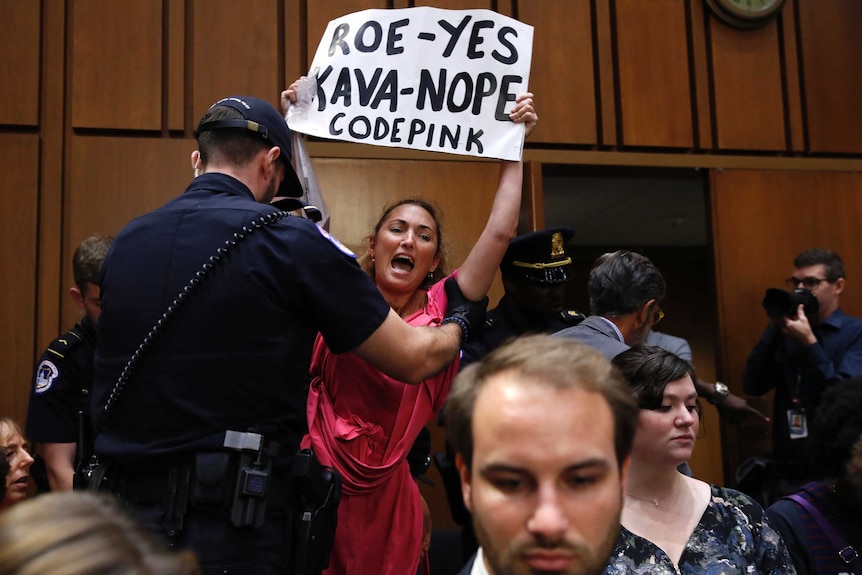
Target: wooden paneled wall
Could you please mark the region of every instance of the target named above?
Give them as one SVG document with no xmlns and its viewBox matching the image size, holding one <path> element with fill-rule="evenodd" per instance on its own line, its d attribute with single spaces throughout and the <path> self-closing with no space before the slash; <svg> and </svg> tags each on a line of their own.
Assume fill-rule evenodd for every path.
<svg viewBox="0 0 862 575">
<path fill-rule="evenodd" d="M 38 216 L 38 169 L 39 147 L 38 136 L 31 134 L 0 134 L 0 172 L 4 189 L 0 197 L 0 258 L 6 285 L 2 313 L 4 329 L 0 331 L 0 349 L 2 353 L 0 377 L 2 388 L 0 395 L 0 413 L 22 415 L 26 408 L 28 383 L 33 370 L 33 343 L 35 338 L 36 294 L 34 287 L 38 281 L 36 270 L 39 221 Z"/>
<path fill-rule="evenodd" d="M 342 0 L 324 3 L 295 0 L 249 0 L 241 5 L 227 0 L 146 0 L 119 6 L 109 0 L 75 0 L 68 3 L 68 90 L 72 128 L 79 129 L 189 132 L 198 116 L 214 99 L 241 89 L 274 98 L 285 83 L 303 72 L 329 19 L 355 10 L 429 4 L 447 8 L 494 8 L 536 26 L 531 87 L 540 97 L 543 114 L 554 122 L 542 122 L 534 142 L 591 146 L 787 152 L 822 152 L 859 154 L 862 149 L 862 119 L 853 110 L 862 95 L 862 80 L 854 72 L 862 63 L 862 44 L 852 25 L 862 21 L 862 6 L 852 0 L 832 0 L 815 4 L 814 0 L 787 0 L 779 18 L 756 30 L 742 30 L 730 27 L 712 15 L 701 0 L 545 0 L 532 1 L 448 0 L 417 2 L 410 0 Z M 4 58 L 0 74 L 13 80 L 0 89 L 9 91 L 23 84 L 38 90 L 39 4 L 4 1 L 8 34 L 4 34 L 4 52 L 21 58 Z M 24 98 L 18 92 L 5 94 L 10 103 L 0 118 L 5 125 L 37 125 L 38 98 Z"/>
<path fill-rule="evenodd" d="M 806 124 L 805 149 L 816 152 L 859 154 L 862 143 L 862 116 L 859 112 L 859 104 L 862 93 L 862 76 L 858 72 L 862 66 L 862 37 L 857 33 L 862 20 L 862 3 L 852 0 L 832 0 L 828 2 L 813 0 L 797 0 L 799 40 L 801 46 L 800 73 L 803 77 Z M 844 129 L 835 129 L 843 123 L 848 123 Z"/>
<path fill-rule="evenodd" d="M 570 152 L 578 163 L 618 163 L 617 154 L 637 154 L 637 163 L 663 166 L 691 165 L 691 157 L 745 160 L 754 170 L 779 157 L 791 158 L 796 171 L 834 157 L 858 167 L 862 154 L 862 75 L 862 36 L 856 33 L 862 14 L 859 0 L 786 0 L 780 18 L 756 30 L 736 30 L 713 18 L 702 0 L 197 0 L 43 0 L 39 1 L 0 0 L 0 209 L 0 253 L 8 287 L 0 305 L 5 331 L 0 337 L 0 412 L 23 421 L 33 366 L 40 350 L 78 317 L 66 294 L 72 282 L 69 260 L 76 245 L 89 233 L 118 231 L 130 218 L 154 207 L 181 191 L 191 175 L 189 159 L 195 122 L 212 102 L 231 93 L 257 95 L 277 104 L 280 90 L 305 71 L 328 19 L 356 10 L 430 5 L 451 9 L 490 8 L 536 26 L 530 88 L 536 93 L 541 120 L 528 148 L 548 162 Z M 444 207 L 455 253 L 462 256 L 479 233 L 497 174 L 495 163 L 341 144 L 314 143 L 318 170 L 334 213 L 333 229 L 349 243 L 357 243 L 382 202 L 407 194 L 426 194 Z M 799 244 L 821 243 L 817 234 L 857 226 L 856 209 L 813 210 L 810 205 L 834 205 L 833 175 L 818 173 L 760 181 L 772 174 L 755 171 L 732 180 L 729 172 L 713 174 L 719 197 L 712 216 L 717 230 L 733 230 L 741 214 L 773 220 L 788 206 L 772 183 L 786 184 L 800 195 L 798 206 L 821 217 L 824 229 L 796 228 Z M 521 231 L 542 227 L 541 169 L 538 163 L 528 166 Z M 752 225 L 721 236 L 716 244 L 717 263 L 733 264 L 734 236 Z M 775 259 L 770 251 L 754 250 L 740 260 L 761 272 Z M 724 272 L 718 301 L 733 297 L 741 276 Z M 725 332 L 722 347 L 729 379 L 738 367 Z M 761 200 L 759 216 L 748 203 L 748 189 Z M 730 192 L 740 209 L 719 202 Z M 857 196 L 848 193 L 839 200 L 858 206 Z"/>
<path fill-rule="evenodd" d="M 39 31 L 43 12 L 38 3 L 20 3 L 13 0 L 0 0 L 0 95 L 4 104 L 0 107 L 0 223 L 0 260 L 9 292 L 0 307 L 5 328 L 0 336 L 0 386 L 0 412 L 20 418 L 27 406 L 27 385 L 34 367 L 33 347 L 36 336 L 37 303 L 40 188 L 40 136 L 37 131 L 40 124 L 40 109 L 39 105 L 41 48 Z M 55 283 L 50 297 L 58 301 L 59 294 Z"/>
<path fill-rule="evenodd" d="M 39 31 L 41 15 L 39 4 L 34 2 L 23 3 L 12 0 L 0 0 L 0 60 L 0 99 L 4 104 L 0 109 L 0 125 L 23 126 L 37 126 L 39 122 L 39 99 L 37 98 L 39 90 L 39 58 L 40 54 Z"/>
<path fill-rule="evenodd" d="M 516 2 L 516 17 L 535 26 L 534 56 L 530 87 L 540 97 L 541 110 L 555 122 L 542 124 L 536 132 L 536 141 L 608 148 L 678 148 L 705 151 L 834 152 L 858 154 L 862 151 L 862 115 L 856 113 L 856 104 L 862 97 L 862 81 L 856 71 L 862 67 L 862 38 L 853 32 L 862 20 L 862 5 L 854 0 L 787 0 L 779 17 L 761 28 L 743 30 L 730 27 L 714 16 L 702 0 L 540 0 Z"/>
</svg>

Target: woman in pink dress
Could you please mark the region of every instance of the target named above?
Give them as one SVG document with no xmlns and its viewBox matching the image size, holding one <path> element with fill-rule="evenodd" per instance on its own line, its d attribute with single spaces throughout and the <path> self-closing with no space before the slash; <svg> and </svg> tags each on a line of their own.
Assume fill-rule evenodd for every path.
<svg viewBox="0 0 862 575">
<path fill-rule="evenodd" d="M 457 361 L 439 374 L 413 386 L 385 376 L 352 353 L 334 355 L 318 335 L 311 363 L 312 380 L 307 407 L 309 430 L 302 447 L 312 447 L 320 462 L 337 470 L 343 478 L 343 490 L 338 512 L 338 522 L 328 575 L 414 575 L 419 567 L 423 540 L 423 501 L 405 458 L 422 427 L 441 409 L 458 368 Z M 443 283 L 450 276 L 443 237 L 436 208 L 423 200 L 407 199 L 387 208 L 368 239 L 368 251 L 359 260 L 395 312 L 413 326 L 438 325 L 444 317 L 447 301 Z M 460 269 L 454 272 L 463 295 L 477 301 L 486 295 L 511 238 L 515 235 L 520 207 L 523 163 L 503 161 L 494 203 L 486 227 Z M 524 124 L 529 135 L 537 120 L 531 93 L 519 95 L 509 118 Z M 290 89 L 284 95 L 295 102 Z"/>
</svg>

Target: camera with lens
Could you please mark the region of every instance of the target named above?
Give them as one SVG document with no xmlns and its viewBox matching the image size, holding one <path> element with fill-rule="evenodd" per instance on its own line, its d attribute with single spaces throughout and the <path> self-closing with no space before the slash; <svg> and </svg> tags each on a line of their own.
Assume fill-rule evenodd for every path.
<svg viewBox="0 0 862 575">
<path fill-rule="evenodd" d="M 763 300 L 763 307 L 769 318 L 776 319 L 784 317 L 793 318 L 797 316 L 798 306 L 803 305 L 804 312 L 810 323 L 814 323 L 818 317 L 819 308 L 817 300 L 813 293 L 809 290 L 800 288 L 789 291 L 771 288 L 766 290 L 765 296 Z"/>
</svg>

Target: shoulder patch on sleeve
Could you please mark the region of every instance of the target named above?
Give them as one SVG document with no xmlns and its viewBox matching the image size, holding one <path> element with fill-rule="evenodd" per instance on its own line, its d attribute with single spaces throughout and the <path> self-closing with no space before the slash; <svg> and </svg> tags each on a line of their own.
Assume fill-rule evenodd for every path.
<svg viewBox="0 0 862 575">
<path fill-rule="evenodd" d="M 59 371 L 55 364 L 49 360 L 43 360 L 37 368 L 35 378 L 35 393 L 40 394 L 48 391 L 59 375 Z"/>
<path fill-rule="evenodd" d="M 73 329 L 72 329 L 51 342 L 47 348 L 47 352 L 60 358 L 64 358 L 66 353 L 77 345 L 83 340 L 82 336 Z"/>
<path fill-rule="evenodd" d="M 315 226 L 323 237 L 329 241 L 337 248 L 343 253 L 348 256 L 355 259 L 356 255 L 346 246 L 326 231 L 318 226 Z"/>
</svg>

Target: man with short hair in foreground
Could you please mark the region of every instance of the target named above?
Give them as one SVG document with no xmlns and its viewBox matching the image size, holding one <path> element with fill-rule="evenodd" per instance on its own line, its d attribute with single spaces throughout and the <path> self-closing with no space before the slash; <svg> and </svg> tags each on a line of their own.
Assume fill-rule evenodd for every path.
<svg viewBox="0 0 862 575">
<path fill-rule="evenodd" d="M 459 575 L 514 575 L 536 573 L 601 575 L 619 533 L 619 521 L 623 503 L 623 484 L 639 412 L 619 372 L 601 354 L 583 344 L 547 335 L 532 335 L 513 340 L 462 371 L 456 379 L 447 404 L 447 436 L 456 452 L 465 504 L 471 513 L 481 549 Z"/>
</svg>

